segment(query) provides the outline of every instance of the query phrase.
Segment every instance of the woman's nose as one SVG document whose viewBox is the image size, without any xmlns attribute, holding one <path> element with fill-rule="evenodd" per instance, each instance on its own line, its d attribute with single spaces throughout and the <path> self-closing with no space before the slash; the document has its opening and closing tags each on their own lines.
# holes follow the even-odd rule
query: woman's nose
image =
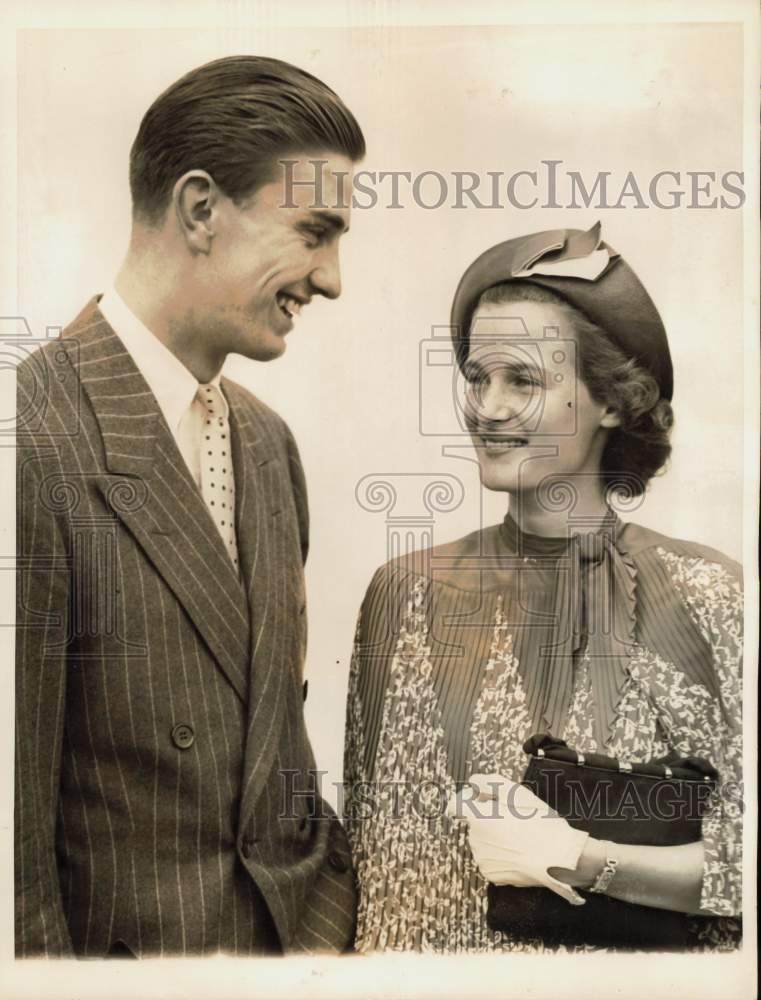
<svg viewBox="0 0 761 1000">
<path fill-rule="evenodd" d="M 506 422 L 515 418 L 520 409 L 514 393 L 508 387 L 493 379 L 489 384 L 476 394 L 475 404 L 478 417 L 483 421 Z"/>
</svg>

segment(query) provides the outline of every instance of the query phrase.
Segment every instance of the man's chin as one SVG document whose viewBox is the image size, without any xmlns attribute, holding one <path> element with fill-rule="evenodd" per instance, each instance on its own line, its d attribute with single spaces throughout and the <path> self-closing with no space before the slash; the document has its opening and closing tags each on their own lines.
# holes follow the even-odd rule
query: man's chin
<svg viewBox="0 0 761 1000">
<path fill-rule="evenodd" d="M 265 361 L 277 359 L 285 353 L 287 346 L 285 337 L 279 337 L 276 339 L 273 338 L 273 344 L 263 351 L 259 359 Z"/>
<path fill-rule="evenodd" d="M 255 343 L 249 343 L 241 345 L 239 353 L 251 360 L 262 362 L 274 360 L 283 355 L 286 350 L 287 345 L 285 336 L 270 332 L 267 337 L 258 339 Z"/>
</svg>

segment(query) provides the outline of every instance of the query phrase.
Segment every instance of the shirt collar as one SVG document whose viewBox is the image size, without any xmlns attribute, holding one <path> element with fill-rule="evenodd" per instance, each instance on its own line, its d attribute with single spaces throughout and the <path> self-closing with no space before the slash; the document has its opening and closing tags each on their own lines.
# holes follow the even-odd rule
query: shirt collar
<svg viewBox="0 0 761 1000">
<path fill-rule="evenodd" d="M 129 308 L 113 286 L 100 299 L 98 306 L 103 316 L 121 340 L 153 394 L 172 433 L 177 433 L 180 422 L 192 404 L 199 387 L 199 382 L 189 370 L 142 322 Z M 220 388 L 221 372 L 217 374 L 209 383 Z"/>
</svg>

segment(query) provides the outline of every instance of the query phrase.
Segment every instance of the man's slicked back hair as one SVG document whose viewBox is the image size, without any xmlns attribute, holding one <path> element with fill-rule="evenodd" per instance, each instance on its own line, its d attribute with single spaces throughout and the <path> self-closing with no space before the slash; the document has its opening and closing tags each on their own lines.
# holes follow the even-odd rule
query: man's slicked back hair
<svg viewBox="0 0 761 1000">
<path fill-rule="evenodd" d="M 365 155 L 365 140 L 356 119 L 332 89 L 312 75 L 282 60 L 253 56 L 233 56 L 207 63 L 183 76 L 156 99 L 143 118 L 130 154 L 130 181 L 134 217 L 147 224 L 158 225 L 164 217 L 174 184 L 185 173 L 192 169 L 207 170 L 224 194 L 239 203 L 250 196 L 262 185 L 276 179 L 277 159 L 295 153 L 330 152 L 343 155 L 355 163 Z"/>
</svg>

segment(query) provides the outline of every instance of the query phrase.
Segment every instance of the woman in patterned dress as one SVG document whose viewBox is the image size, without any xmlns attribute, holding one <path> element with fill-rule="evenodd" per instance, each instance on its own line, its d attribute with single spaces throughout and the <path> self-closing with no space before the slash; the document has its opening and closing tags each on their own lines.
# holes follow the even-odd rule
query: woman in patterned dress
<svg viewBox="0 0 761 1000">
<path fill-rule="evenodd" d="M 492 247 L 466 270 L 454 299 L 452 325 L 457 361 L 468 385 L 465 413 L 485 487 L 509 494 L 509 511 L 503 522 L 429 551 L 398 559 L 376 571 L 361 607 L 350 676 L 345 757 L 346 818 L 360 889 L 356 950 L 495 951 L 526 947 L 486 925 L 486 882 L 471 851 L 467 821 L 447 816 L 442 806 L 476 772 L 519 782 L 527 763 L 521 745 L 532 732 L 550 732 L 577 749 L 639 762 L 675 753 L 708 758 L 719 772 L 721 793 L 702 823 L 702 841 L 677 848 L 620 847 L 617 872 L 607 891 L 614 898 L 691 913 L 693 946 L 734 947 L 739 939 L 741 864 L 741 598 L 739 566 L 712 549 L 621 521 L 611 507 L 613 497 L 638 498 L 670 455 L 672 368 L 665 330 L 650 297 L 622 257 L 600 240 L 599 224 L 586 234 L 572 229 L 535 234 Z M 605 861 L 604 845 L 588 837 L 579 855 L 539 882 L 573 899 L 573 885 L 589 888 Z"/>
</svg>

